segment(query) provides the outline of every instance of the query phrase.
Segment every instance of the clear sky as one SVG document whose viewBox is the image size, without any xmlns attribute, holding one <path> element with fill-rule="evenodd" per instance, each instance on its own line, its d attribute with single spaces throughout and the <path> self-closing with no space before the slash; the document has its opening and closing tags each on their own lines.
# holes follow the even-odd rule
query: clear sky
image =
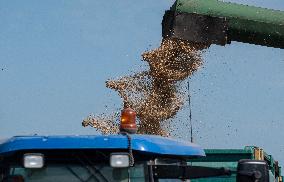
<svg viewBox="0 0 284 182">
<path fill-rule="evenodd" d="M 116 92 L 105 88 L 105 80 L 122 76 L 144 69 L 146 64 L 141 61 L 141 52 L 158 47 L 161 40 L 161 22 L 164 11 L 173 4 L 173 0 L 146 0 L 142 1 L 124 0 L 51 0 L 47 1 L 29 0 L 0 0 L 0 138 L 16 135 L 39 134 L 47 135 L 60 134 L 98 134 L 93 128 L 82 128 L 81 123 L 82 119 L 91 113 L 111 112 L 121 107 L 121 101 Z M 254 145 L 262 147 L 270 153 L 284 165 L 284 131 L 284 50 L 234 42 L 224 47 L 212 45 L 203 55 L 205 61 L 204 65 L 190 80 L 190 88 L 192 96 L 192 107 L 194 138 L 195 142 L 206 148 L 242 148 L 246 145 Z M 171 124 L 182 123 L 176 137 L 189 138 L 188 113 L 188 106 L 186 105 Z M 276 9 L 284 10 L 284 0 L 233 0 L 236 2 Z"/>
</svg>

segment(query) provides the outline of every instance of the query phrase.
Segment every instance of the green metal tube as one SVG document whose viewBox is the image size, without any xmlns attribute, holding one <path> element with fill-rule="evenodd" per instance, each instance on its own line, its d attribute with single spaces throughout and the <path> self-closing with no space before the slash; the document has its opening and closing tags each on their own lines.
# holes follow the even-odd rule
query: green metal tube
<svg viewBox="0 0 284 182">
<path fill-rule="evenodd" d="M 191 13 L 213 17 L 220 17 L 225 18 L 228 24 L 228 37 L 230 40 L 270 46 L 284 48 L 284 12 L 282 11 L 268 9 L 238 4 L 218 1 L 219 0 L 177 0 L 171 10 L 178 13 Z"/>
</svg>

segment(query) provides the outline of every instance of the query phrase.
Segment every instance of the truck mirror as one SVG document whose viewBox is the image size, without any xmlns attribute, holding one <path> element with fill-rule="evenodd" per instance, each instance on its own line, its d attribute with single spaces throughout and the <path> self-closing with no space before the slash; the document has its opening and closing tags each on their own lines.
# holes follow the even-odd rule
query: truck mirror
<svg viewBox="0 0 284 182">
<path fill-rule="evenodd" d="M 19 175 L 10 175 L 8 176 L 3 179 L 3 182 L 24 182 L 24 180 L 23 176 Z"/>
<path fill-rule="evenodd" d="M 265 162 L 267 161 L 259 160 L 253 160 L 247 159 L 243 159 L 238 162 L 237 173 L 237 182 L 268 182 L 269 180 L 269 171 L 268 164 Z"/>
</svg>

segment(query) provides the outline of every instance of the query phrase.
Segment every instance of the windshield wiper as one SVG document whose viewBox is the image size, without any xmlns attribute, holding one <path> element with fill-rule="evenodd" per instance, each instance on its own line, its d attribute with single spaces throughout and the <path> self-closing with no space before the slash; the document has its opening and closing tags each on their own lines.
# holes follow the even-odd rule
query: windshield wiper
<svg viewBox="0 0 284 182">
<path fill-rule="evenodd" d="M 91 172 L 91 176 L 89 178 L 92 176 L 94 177 L 96 181 L 101 182 L 98 178 L 97 175 L 105 182 L 109 182 L 108 181 L 105 176 L 101 173 L 99 169 L 97 169 L 94 165 L 89 159 L 84 156 L 85 160 L 89 163 L 84 162 L 80 157 L 76 155 L 76 159 L 81 163 L 83 167 L 89 171 L 90 174 Z"/>
<path fill-rule="evenodd" d="M 90 164 L 89 167 L 90 167 L 92 172 L 94 172 L 94 173 L 99 175 L 105 182 L 108 182 L 107 178 L 101 173 L 100 169 L 98 169 L 96 168 L 94 163 L 90 160 L 83 154 L 83 156 L 88 163 Z"/>
<path fill-rule="evenodd" d="M 66 169 L 72 174 L 79 180 L 82 182 L 84 182 L 88 181 L 89 177 L 86 181 L 83 179 L 77 174 L 75 172 L 71 167 L 67 166 L 66 165 Z"/>
</svg>

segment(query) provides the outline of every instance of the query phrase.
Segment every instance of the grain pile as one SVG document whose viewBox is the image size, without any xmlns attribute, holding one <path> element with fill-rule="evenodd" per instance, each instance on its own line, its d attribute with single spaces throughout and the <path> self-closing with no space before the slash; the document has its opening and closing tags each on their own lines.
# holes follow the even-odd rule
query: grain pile
<svg viewBox="0 0 284 182">
<path fill-rule="evenodd" d="M 206 45 L 198 44 L 176 39 L 168 38 L 162 40 L 162 42 L 159 48 L 143 53 L 142 56 L 143 60 L 148 62 L 150 69 L 131 76 L 126 76 L 116 80 L 110 80 L 106 81 L 106 87 L 117 90 L 126 107 L 130 107 L 136 111 L 138 120 L 139 122 L 138 133 L 161 135 L 166 136 L 170 134 L 168 130 L 167 132 L 162 126 L 164 121 L 174 117 L 184 103 L 184 93 L 178 90 L 178 83 L 190 76 L 202 65 L 201 50 L 207 47 Z M 82 122 L 83 126 L 87 126 L 90 125 L 105 134 L 115 133 L 118 131 L 117 118 L 119 117 L 113 117 L 113 119 L 99 118 L 90 116 Z"/>
</svg>

